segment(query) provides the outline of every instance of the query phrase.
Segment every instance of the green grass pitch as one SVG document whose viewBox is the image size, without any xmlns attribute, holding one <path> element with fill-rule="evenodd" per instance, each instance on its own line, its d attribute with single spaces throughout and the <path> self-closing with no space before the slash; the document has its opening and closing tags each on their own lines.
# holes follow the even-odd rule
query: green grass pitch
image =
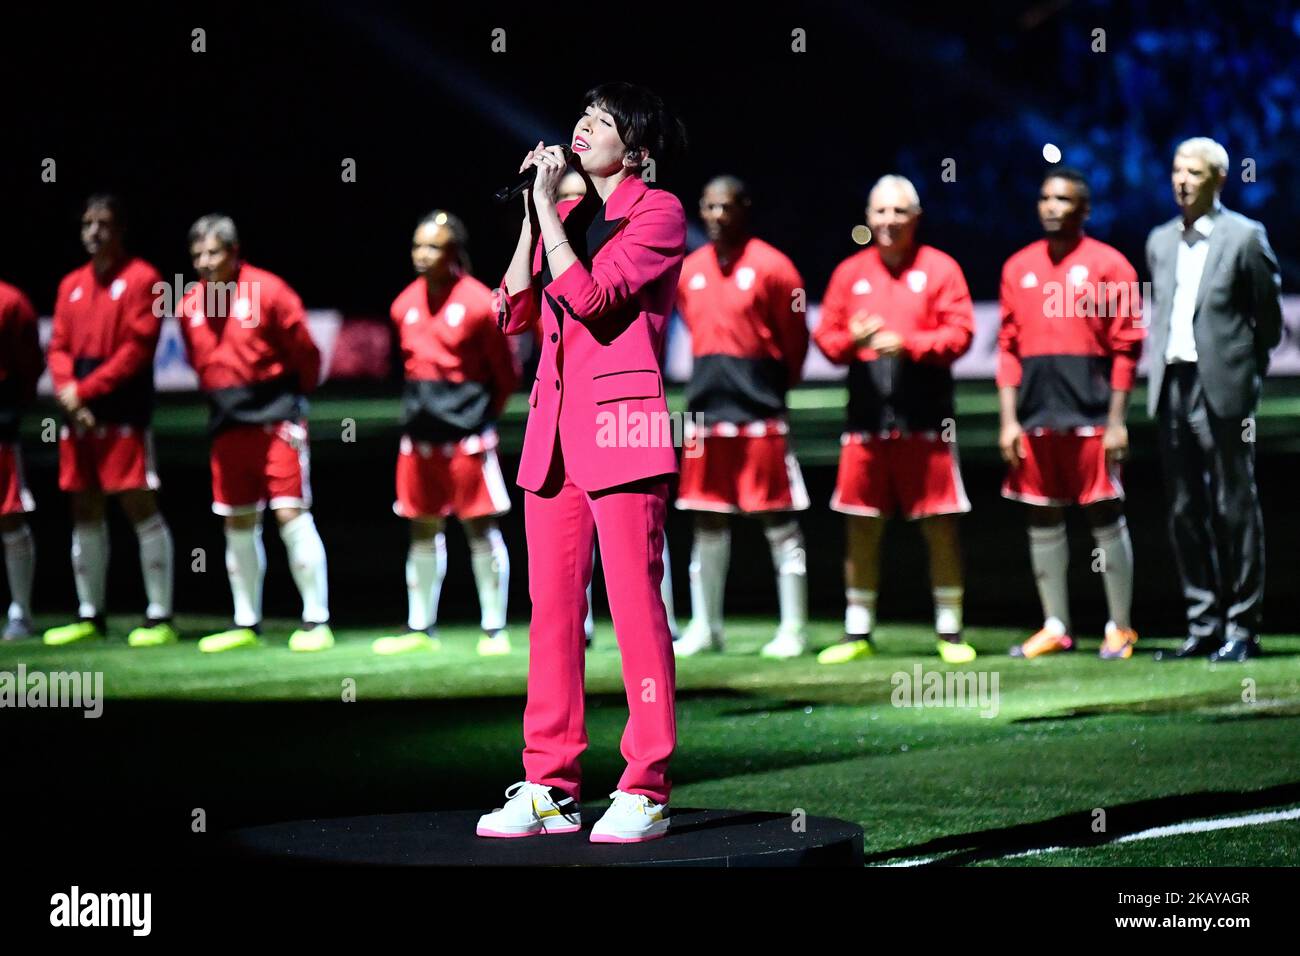
<svg viewBox="0 0 1300 956">
<path fill-rule="evenodd" d="M 966 633 L 981 655 L 973 664 L 952 668 L 938 661 L 928 627 L 881 625 L 878 657 L 832 668 L 804 659 L 777 663 L 757 657 L 771 621 L 729 620 L 727 653 L 678 662 L 679 750 L 674 763 L 674 806 L 724 806 L 840 817 L 864 826 L 868 865 L 943 862 L 973 865 L 1293 865 L 1300 860 L 1300 820 L 1269 817 L 1300 807 L 1300 636 L 1268 636 L 1265 657 L 1242 666 L 1153 662 L 1150 645 L 1172 647 L 1173 639 L 1144 642 L 1131 662 L 1101 662 L 1093 639 L 1074 654 L 1029 661 L 1009 660 L 1005 650 L 1024 633 L 976 628 Z M 213 805 L 280 807 L 279 817 L 498 805 L 501 790 L 520 776 L 520 722 L 527 670 L 526 625 L 513 622 L 514 653 L 502 658 L 478 658 L 473 627 L 444 628 L 442 652 L 379 658 L 368 647 L 380 631 L 340 630 L 338 647 L 312 656 L 287 651 L 288 621 L 270 622 L 263 648 L 204 656 L 190 640 L 224 621 L 181 617 L 184 644 L 136 651 L 121 642 L 131 618 L 112 620 L 117 639 L 95 646 L 48 649 L 35 642 L 0 645 L 0 670 L 103 671 L 106 702 L 97 727 L 80 720 L 59 724 L 90 766 L 111 767 L 120 788 L 163 801 L 200 792 Z M 587 662 L 589 749 L 584 759 L 586 802 L 600 803 L 622 767 L 617 744 L 627 714 L 613 633 L 605 620 Z M 923 684 L 949 671 L 983 673 L 988 698 L 901 707 L 902 677 L 913 680 L 919 666 Z M 1155 828 L 1233 819 L 1261 821 L 1200 832 L 1150 833 Z M 820 621 L 810 629 L 814 648 L 838 637 L 838 622 Z M 346 680 L 355 690 L 355 702 L 342 701 Z"/>
</svg>

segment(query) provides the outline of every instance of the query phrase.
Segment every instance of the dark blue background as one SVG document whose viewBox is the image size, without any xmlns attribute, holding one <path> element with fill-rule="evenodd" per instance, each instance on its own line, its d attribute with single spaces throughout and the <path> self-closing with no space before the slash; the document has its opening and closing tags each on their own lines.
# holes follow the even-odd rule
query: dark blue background
<svg viewBox="0 0 1300 956">
<path fill-rule="evenodd" d="M 491 285 L 499 278 L 517 231 L 518 211 L 494 208 L 489 197 L 536 138 L 567 139 L 582 91 L 596 82 L 619 77 L 652 85 L 683 115 L 694 145 L 682 169 L 659 171 L 692 211 L 702 182 L 721 171 L 742 175 L 754 188 L 759 232 L 793 256 L 817 300 L 835 263 L 855 249 L 848 237 L 873 179 L 895 169 L 913 178 L 923 197 L 926 239 L 957 256 L 977 298 L 994 298 L 1001 261 L 1038 233 L 1033 204 L 1047 141 L 1094 180 L 1093 230 L 1139 263 L 1146 232 L 1174 213 L 1167 177 L 1172 146 L 1187 135 L 1210 134 L 1227 145 L 1233 169 L 1224 202 L 1266 222 L 1291 291 L 1297 278 L 1300 14 L 1283 2 L 1049 2 L 970 5 L 803 4 L 779 14 L 751 5 L 720 13 L 708 5 L 603 5 L 599 17 L 573 5 L 381 8 L 371 4 L 138 8 L 122 4 L 7 14 L 0 40 L 0 74 L 6 94 L 0 173 L 5 225 L 0 235 L 0 277 L 24 286 L 47 313 L 59 277 L 83 259 L 75 229 L 81 201 L 92 188 L 120 189 L 134 205 L 134 246 L 169 277 L 188 268 L 183 234 L 196 216 L 218 208 L 236 216 L 249 258 L 286 276 L 311 306 L 379 315 L 410 276 L 408 240 L 417 217 L 436 204 L 458 211 L 469 223 L 476 271 Z M 42 158 L 57 159 L 58 183 L 39 182 Z M 207 53 L 190 52 L 192 28 L 207 30 Z M 807 30 L 807 53 L 790 52 L 792 28 Z M 507 53 L 490 52 L 492 28 L 506 29 Z M 343 158 L 357 160 L 358 182 L 340 182 Z M 1257 182 L 1241 183 L 1240 162 L 1255 159 Z M 939 179 L 944 158 L 956 160 L 956 183 Z M 1091 51 L 1096 28 L 1106 30 L 1106 53 Z"/>
</svg>

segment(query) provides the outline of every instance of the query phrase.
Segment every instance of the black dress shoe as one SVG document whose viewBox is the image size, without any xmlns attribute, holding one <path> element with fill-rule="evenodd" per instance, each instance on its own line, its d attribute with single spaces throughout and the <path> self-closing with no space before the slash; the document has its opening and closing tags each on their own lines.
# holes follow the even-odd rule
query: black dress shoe
<svg viewBox="0 0 1300 956">
<path fill-rule="evenodd" d="M 1209 661 L 1213 663 L 1224 662 L 1233 662 L 1240 663 L 1259 656 L 1261 652 L 1259 640 L 1255 638 L 1230 640 L 1209 656 Z"/>
<path fill-rule="evenodd" d="M 1220 647 L 1222 642 L 1217 638 L 1212 636 L 1189 636 L 1177 650 L 1173 651 L 1158 650 L 1153 657 L 1158 661 L 1180 660 L 1208 656 L 1217 651 Z"/>
</svg>

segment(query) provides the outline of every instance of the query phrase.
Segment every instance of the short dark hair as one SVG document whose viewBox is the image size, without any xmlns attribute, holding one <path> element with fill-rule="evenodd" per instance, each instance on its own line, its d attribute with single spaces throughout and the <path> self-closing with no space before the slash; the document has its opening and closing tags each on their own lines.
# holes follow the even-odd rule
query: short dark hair
<svg viewBox="0 0 1300 956">
<path fill-rule="evenodd" d="M 749 206 L 752 202 L 747 184 L 736 176 L 728 174 L 720 174 L 709 180 L 705 185 L 702 194 L 711 189 L 720 189 L 730 192 L 741 206 Z"/>
<path fill-rule="evenodd" d="M 83 206 L 82 215 L 92 208 L 106 208 L 112 215 L 116 229 L 120 232 L 125 232 L 127 220 L 125 206 L 120 197 L 116 194 L 105 192 L 91 194 L 86 200 Z"/>
<path fill-rule="evenodd" d="M 645 87 L 620 81 L 601 84 L 587 91 L 582 101 L 582 109 L 595 106 L 608 112 L 614 118 L 616 131 L 629 151 L 638 151 L 645 148 L 658 165 L 675 163 L 684 153 L 687 147 L 687 138 L 684 124 L 670 112 L 657 94 Z"/>
<path fill-rule="evenodd" d="M 1040 187 L 1049 180 L 1058 178 L 1072 182 L 1077 186 L 1083 205 L 1090 205 L 1090 186 L 1084 174 L 1078 170 L 1070 167 L 1054 167 L 1046 170 L 1040 183 Z"/>
</svg>

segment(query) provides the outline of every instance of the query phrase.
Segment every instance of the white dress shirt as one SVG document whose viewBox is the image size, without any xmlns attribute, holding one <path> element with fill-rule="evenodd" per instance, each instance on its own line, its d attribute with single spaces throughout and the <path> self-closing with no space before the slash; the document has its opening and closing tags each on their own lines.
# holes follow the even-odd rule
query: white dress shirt
<svg viewBox="0 0 1300 956">
<path fill-rule="evenodd" d="M 1207 258 L 1210 235 L 1215 225 L 1214 219 L 1220 208 L 1217 203 L 1213 208 L 1184 229 L 1178 245 L 1175 275 L 1175 287 L 1172 299 L 1169 331 L 1165 355 L 1165 362 L 1197 362 L 1197 356 L 1193 328 L 1197 295 Z"/>
</svg>

